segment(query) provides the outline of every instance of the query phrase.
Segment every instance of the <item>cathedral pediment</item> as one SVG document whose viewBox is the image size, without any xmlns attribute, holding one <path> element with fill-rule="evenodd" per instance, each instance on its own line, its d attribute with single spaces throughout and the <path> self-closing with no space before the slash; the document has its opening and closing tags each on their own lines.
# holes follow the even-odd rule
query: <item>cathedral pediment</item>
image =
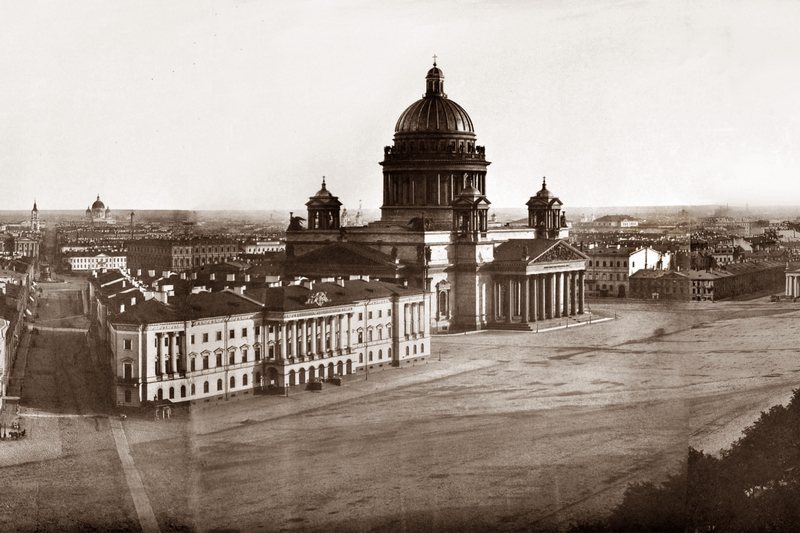
<svg viewBox="0 0 800 533">
<path fill-rule="evenodd" d="M 494 262 L 500 265 L 516 265 L 517 267 L 525 265 L 536 265 L 544 263 L 580 261 L 588 259 L 586 255 L 562 240 L 540 239 L 514 239 L 501 244 L 495 249 Z"/>
<path fill-rule="evenodd" d="M 562 241 L 558 241 L 556 245 L 553 246 L 540 255 L 529 262 L 530 263 L 535 263 L 556 262 L 567 261 L 586 260 L 588 257 L 584 254 L 575 248 Z"/>
</svg>

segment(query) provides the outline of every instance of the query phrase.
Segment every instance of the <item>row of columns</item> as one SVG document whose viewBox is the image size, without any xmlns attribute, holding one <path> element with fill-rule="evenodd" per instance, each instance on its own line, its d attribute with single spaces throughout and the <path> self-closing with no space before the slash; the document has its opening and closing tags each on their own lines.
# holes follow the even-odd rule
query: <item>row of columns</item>
<svg viewBox="0 0 800 533">
<path fill-rule="evenodd" d="M 404 335 L 407 337 L 411 335 L 425 334 L 425 326 L 423 302 L 416 303 L 408 303 L 403 305 L 404 319 Z"/>
<path fill-rule="evenodd" d="M 167 332 L 165 333 L 156 333 L 157 357 L 158 364 L 157 373 L 161 375 L 181 372 L 185 372 L 187 367 L 186 362 L 186 356 L 185 335 L 180 332 Z M 168 339 L 165 344 L 164 339 Z"/>
<path fill-rule="evenodd" d="M 800 297 L 800 273 L 786 273 L 785 292 L 786 297 Z"/>
<path fill-rule="evenodd" d="M 303 356 L 313 356 L 327 353 L 331 351 L 342 351 L 350 348 L 353 343 L 351 322 L 353 313 L 347 313 L 339 315 L 291 320 L 274 325 L 273 329 L 275 338 L 266 340 L 268 344 L 271 339 L 276 347 L 280 347 L 275 355 L 279 358 Z"/>
<path fill-rule="evenodd" d="M 496 321 L 504 317 L 506 322 L 511 322 L 514 317 L 519 316 L 522 323 L 576 315 L 584 313 L 584 271 L 568 271 L 542 274 L 511 276 L 493 281 L 493 307 Z"/>
</svg>

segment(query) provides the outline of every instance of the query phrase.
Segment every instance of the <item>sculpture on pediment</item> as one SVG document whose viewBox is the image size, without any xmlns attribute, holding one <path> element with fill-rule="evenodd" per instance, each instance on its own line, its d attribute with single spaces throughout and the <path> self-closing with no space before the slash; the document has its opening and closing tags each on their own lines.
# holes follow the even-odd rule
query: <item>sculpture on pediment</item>
<svg viewBox="0 0 800 533">
<path fill-rule="evenodd" d="M 308 299 L 306 300 L 305 304 L 308 305 L 314 304 L 320 307 L 329 302 L 330 301 L 325 292 L 320 291 L 309 295 Z"/>
<path fill-rule="evenodd" d="M 557 245 L 546 252 L 537 260 L 540 262 L 557 261 L 561 261 L 579 259 L 579 257 L 570 249 L 562 245 Z"/>
</svg>

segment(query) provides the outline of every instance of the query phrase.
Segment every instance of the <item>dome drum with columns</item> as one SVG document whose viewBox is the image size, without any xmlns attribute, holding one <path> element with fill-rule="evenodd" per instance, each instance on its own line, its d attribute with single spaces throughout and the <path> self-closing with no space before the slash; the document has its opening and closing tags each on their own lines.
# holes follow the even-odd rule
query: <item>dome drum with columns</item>
<svg viewBox="0 0 800 533">
<path fill-rule="evenodd" d="M 467 330 L 486 328 L 530 329 L 536 321 L 575 317 L 583 312 L 583 282 L 587 257 L 564 241 L 568 234 L 560 200 L 542 183 L 541 189 L 527 201 L 528 220 L 520 223 L 490 224 L 486 176 L 488 164 L 483 147 L 477 145 L 473 122 L 464 109 L 445 95 L 442 70 L 435 65 L 427 73 L 425 96 L 404 110 L 396 124 L 393 145 L 384 149 L 382 218 L 365 226 L 343 227 L 338 223 L 341 203 L 328 189 L 327 182 L 307 203 L 309 221 L 307 230 L 296 216 L 287 231 L 287 253 L 292 250 L 292 274 L 314 279 L 329 278 L 332 271 L 341 276 L 367 276 L 390 280 L 405 279 L 409 284 L 430 291 L 427 310 L 432 331 Z M 324 251 L 325 263 L 320 265 L 320 250 Z"/>
<path fill-rule="evenodd" d="M 485 148 L 477 145 L 473 122 L 465 110 L 444 93 L 444 74 L 435 64 L 426 75 L 426 91 L 422 98 L 409 106 L 401 115 L 395 127 L 394 145 L 385 147 L 383 160 L 384 190 L 382 221 L 405 223 L 412 218 L 424 217 L 435 226 L 446 227 L 452 218 L 451 204 L 468 183 L 486 195 L 486 170 L 489 163 L 485 160 Z"/>
</svg>

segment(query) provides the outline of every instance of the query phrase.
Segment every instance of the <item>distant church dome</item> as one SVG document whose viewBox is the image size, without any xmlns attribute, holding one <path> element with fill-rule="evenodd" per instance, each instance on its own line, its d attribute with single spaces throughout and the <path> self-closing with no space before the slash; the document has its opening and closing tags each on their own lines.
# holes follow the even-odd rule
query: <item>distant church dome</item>
<svg viewBox="0 0 800 533">
<path fill-rule="evenodd" d="M 105 205 L 100 199 L 100 197 L 98 193 L 96 201 L 92 204 L 91 209 L 94 210 L 103 210 L 105 209 Z"/>
<path fill-rule="evenodd" d="M 426 92 L 422 99 L 415 102 L 403 112 L 397 122 L 395 130 L 396 133 L 459 133 L 474 134 L 475 130 L 471 119 L 465 110 L 458 104 L 448 98 L 443 89 L 444 79 L 443 72 L 435 64 L 428 72 L 426 76 Z"/>
</svg>

